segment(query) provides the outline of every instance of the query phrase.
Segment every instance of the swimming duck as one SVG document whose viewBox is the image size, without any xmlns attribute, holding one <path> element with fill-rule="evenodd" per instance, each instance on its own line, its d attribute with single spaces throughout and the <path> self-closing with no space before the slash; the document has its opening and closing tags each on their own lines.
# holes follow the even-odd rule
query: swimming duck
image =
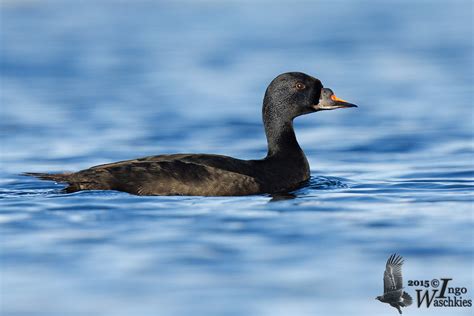
<svg viewBox="0 0 474 316">
<path fill-rule="evenodd" d="M 319 111 L 353 107 L 357 106 L 336 97 L 331 89 L 324 88 L 320 80 L 300 72 L 289 72 L 277 76 L 270 84 L 266 90 L 263 102 L 262 115 L 268 146 L 268 152 L 265 158 L 257 160 L 243 160 L 227 156 L 207 154 L 177 154 L 152 156 L 100 165 L 73 173 L 52 174 L 40 173 L 25 173 L 41 179 L 67 183 L 65 191 L 69 193 L 84 190 L 113 190 L 122 191 L 137 195 L 184 195 L 207 196 L 238 196 L 268 193 L 275 194 L 295 190 L 310 178 L 310 169 L 306 156 L 297 141 L 293 126 L 293 119 L 299 116 Z"/>
</svg>

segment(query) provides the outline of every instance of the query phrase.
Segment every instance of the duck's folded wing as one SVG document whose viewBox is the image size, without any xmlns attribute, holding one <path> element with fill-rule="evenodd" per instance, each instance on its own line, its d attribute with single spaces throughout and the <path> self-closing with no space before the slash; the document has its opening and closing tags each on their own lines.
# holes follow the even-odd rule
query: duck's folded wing
<svg viewBox="0 0 474 316">
<path fill-rule="evenodd" d="M 143 157 L 135 159 L 121 161 L 94 166 L 89 169 L 96 169 L 113 168 L 126 165 L 150 162 L 176 162 L 193 163 L 199 165 L 214 167 L 240 173 L 239 171 L 249 172 L 249 166 L 247 161 L 227 156 L 208 154 L 172 154 L 168 155 L 160 155 Z"/>
<path fill-rule="evenodd" d="M 78 173 L 78 178 L 82 176 L 86 182 L 88 178 L 98 179 L 103 178 L 111 189 L 123 191 L 139 195 L 203 195 L 207 196 L 220 195 L 244 195 L 261 193 L 261 186 L 255 178 L 247 175 L 203 163 L 186 161 L 185 159 L 169 158 L 151 159 L 150 156 L 145 159 L 139 159 L 98 166 Z"/>
</svg>

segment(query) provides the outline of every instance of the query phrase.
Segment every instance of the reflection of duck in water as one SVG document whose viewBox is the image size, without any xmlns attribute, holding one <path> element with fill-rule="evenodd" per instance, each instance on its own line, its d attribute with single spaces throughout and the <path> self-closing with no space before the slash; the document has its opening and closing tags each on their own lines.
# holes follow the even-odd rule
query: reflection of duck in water
<svg viewBox="0 0 474 316">
<path fill-rule="evenodd" d="M 293 119 L 298 116 L 323 110 L 352 107 L 356 106 L 336 97 L 330 89 L 324 88 L 319 80 L 303 73 L 293 72 L 279 75 L 271 82 L 266 91 L 263 103 L 263 119 L 268 145 L 268 155 L 262 160 L 242 160 L 226 156 L 205 154 L 181 154 L 153 156 L 107 164 L 97 166 L 74 173 L 60 174 L 26 173 L 42 179 L 68 183 L 67 192 L 73 192 L 83 190 L 117 190 L 139 195 L 182 195 L 227 196 L 283 192 L 295 189 L 310 177 L 310 169 L 305 155 L 297 142 L 293 127 Z"/>
</svg>

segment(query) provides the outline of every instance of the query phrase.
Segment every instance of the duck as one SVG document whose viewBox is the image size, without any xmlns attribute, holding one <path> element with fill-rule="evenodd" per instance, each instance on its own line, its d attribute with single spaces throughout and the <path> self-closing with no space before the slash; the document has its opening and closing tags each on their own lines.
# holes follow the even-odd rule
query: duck
<svg viewBox="0 0 474 316">
<path fill-rule="evenodd" d="M 86 190 L 114 190 L 142 196 L 154 195 L 163 196 L 240 196 L 262 194 L 277 194 L 294 191 L 306 183 L 310 177 L 310 167 L 306 156 L 297 141 L 292 121 L 297 117 L 315 112 L 345 108 L 353 108 L 358 106 L 337 97 L 330 88 L 324 88 L 320 80 L 301 72 L 288 72 L 279 75 L 271 81 L 264 94 L 262 110 L 263 123 L 267 141 L 267 154 L 263 159 L 245 160 L 222 155 L 208 154 L 168 154 L 151 156 L 99 165 L 76 172 L 68 173 L 23 173 L 25 175 L 67 184 L 63 192 L 70 193 Z"/>
</svg>

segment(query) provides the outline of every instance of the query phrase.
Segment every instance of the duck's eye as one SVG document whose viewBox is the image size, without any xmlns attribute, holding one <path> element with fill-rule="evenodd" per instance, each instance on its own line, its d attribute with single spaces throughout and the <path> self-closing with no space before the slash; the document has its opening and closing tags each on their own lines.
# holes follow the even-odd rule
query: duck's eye
<svg viewBox="0 0 474 316">
<path fill-rule="evenodd" d="M 303 83 L 299 82 L 297 83 L 296 83 L 295 87 L 297 88 L 295 89 L 301 90 L 305 89 L 305 85 Z"/>
</svg>

